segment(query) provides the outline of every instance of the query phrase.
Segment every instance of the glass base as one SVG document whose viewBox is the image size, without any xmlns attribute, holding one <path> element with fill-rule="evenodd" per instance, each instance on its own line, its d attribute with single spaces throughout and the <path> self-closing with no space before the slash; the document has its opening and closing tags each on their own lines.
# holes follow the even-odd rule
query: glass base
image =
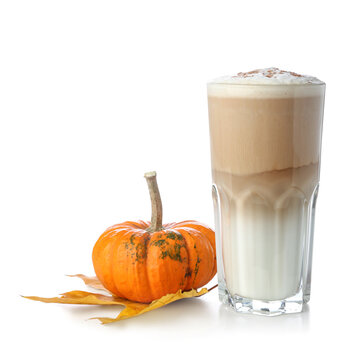
<svg viewBox="0 0 363 360">
<path fill-rule="evenodd" d="M 236 312 L 241 313 L 247 313 L 268 316 L 275 316 L 284 314 L 295 313 L 300 313 L 303 309 L 303 294 L 301 290 L 295 295 L 286 299 L 269 301 L 267 300 L 259 300 L 251 299 L 236 295 L 231 295 L 227 289 L 219 285 L 219 298 L 221 302 L 233 308 Z"/>
</svg>

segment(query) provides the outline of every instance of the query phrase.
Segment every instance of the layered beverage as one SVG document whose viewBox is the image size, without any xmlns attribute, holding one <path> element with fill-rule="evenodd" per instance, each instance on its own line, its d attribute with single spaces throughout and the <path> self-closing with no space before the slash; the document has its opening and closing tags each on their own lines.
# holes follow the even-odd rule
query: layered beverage
<svg viewBox="0 0 363 360">
<path fill-rule="evenodd" d="M 303 301 L 308 302 L 310 295 L 311 266 L 314 210 L 318 190 L 322 124 L 325 84 L 315 78 L 273 68 L 268 68 L 216 79 L 208 84 L 208 100 L 210 125 L 214 204 L 215 204 L 219 289 L 221 300 L 233 306 L 236 310 L 269 314 L 301 311 Z"/>
</svg>

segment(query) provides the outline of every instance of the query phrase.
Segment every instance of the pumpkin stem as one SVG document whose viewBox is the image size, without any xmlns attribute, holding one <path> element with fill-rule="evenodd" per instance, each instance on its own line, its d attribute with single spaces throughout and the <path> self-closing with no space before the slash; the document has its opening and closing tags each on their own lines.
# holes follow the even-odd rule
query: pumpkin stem
<svg viewBox="0 0 363 360">
<path fill-rule="evenodd" d="M 152 210 L 151 224 L 147 231 L 152 232 L 159 231 L 163 229 L 162 224 L 162 204 L 160 194 L 157 183 L 156 178 L 156 172 L 154 171 L 152 172 L 148 172 L 144 174 L 147 182 L 151 200 Z"/>
</svg>

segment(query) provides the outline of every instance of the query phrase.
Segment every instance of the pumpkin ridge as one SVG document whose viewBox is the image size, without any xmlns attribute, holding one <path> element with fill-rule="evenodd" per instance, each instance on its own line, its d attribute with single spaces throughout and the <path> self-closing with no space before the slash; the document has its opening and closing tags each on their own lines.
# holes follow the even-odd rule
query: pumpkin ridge
<svg viewBox="0 0 363 360">
<path fill-rule="evenodd" d="M 213 267 L 211 267 L 210 272 L 209 279 L 208 281 L 212 279 L 214 276 L 216 272 L 216 259 L 215 250 L 211 241 L 207 235 L 204 232 L 200 231 L 200 235 L 207 240 L 205 242 L 205 247 L 211 252 L 213 261 Z"/>
<path fill-rule="evenodd" d="M 193 271 L 191 262 L 193 257 L 191 253 L 192 249 L 189 248 L 189 243 L 186 238 L 186 236 L 184 233 L 185 228 L 181 229 L 177 229 L 175 228 L 172 230 L 177 231 L 182 235 L 186 246 L 186 250 L 188 255 L 188 265 L 185 273 L 184 278 L 186 278 L 185 289 L 188 290 L 194 288 L 192 287 L 194 280 L 192 281 L 191 279 L 193 275 Z"/>
<path fill-rule="evenodd" d="M 147 268 L 148 249 L 148 245 L 150 237 L 149 233 L 145 231 L 144 233 L 134 237 L 135 245 L 134 243 L 135 254 L 134 261 L 132 261 L 130 267 L 132 274 L 133 278 L 135 299 L 142 302 L 147 302 L 151 299 L 145 299 L 150 292 L 151 288 L 148 277 Z"/>
<path fill-rule="evenodd" d="M 185 282 L 184 278 L 185 270 L 188 265 L 188 254 L 186 249 L 184 240 L 181 235 L 177 233 L 169 234 L 169 230 L 162 230 L 164 231 L 153 233 L 150 242 L 150 265 L 148 268 L 148 272 L 152 286 L 153 293 L 152 294 L 155 299 L 165 295 L 169 293 L 173 293 L 181 289 L 185 289 Z"/>
<path fill-rule="evenodd" d="M 197 229 L 193 227 L 187 227 L 187 229 L 193 231 L 191 232 L 197 231 L 200 235 L 206 239 L 206 244 L 208 244 L 204 246 L 210 247 L 213 253 L 214 254 L 215 254 L 213 247 L 210 240 L 207 235 Z M 197 260 L 194 271 L 195 273 L 195 278 L 196 276 L 196 275 L 199 271 L 199 265 L 201 260 L 200 259 L 198 251 L 196 251 L 197 253 Z M 215 274 L 216 271 L 215 266 L 216 268 L 216 263 L 215 261 L 214 264 L 213 268 L 211 269 L 209 278 L 212 279 Z M 215 255 L 213 257 L 214 261 L 217 260 L 216 259 Z"/>
<path fill-rule="evenodd" d="M 136 249 L 135 240 L 134 240 L 138 234 L 133 228 L 126 236 L 127 236 L 127 240 L 129 244 L 129 249 L 127 253 L 126 261 L 127 265 L 127 279 L 132 279 L 137 278 L 137 270 L 136 272 L 137 265 L 135 260 L 136 258 Z M 134 299 L 138 296 L 138 292 L 137 287 L 133 286 L 129 288 L 128 294 L 127 294 L 130 299 Z M 131 291 L 131 297 L 130 294 L 130 289 Z M 127 235 L 131 234 L 132 235 L 128 236 Z"/>
<path fill-rule="evenodd" d="M 189 258 L 191 262 L 189 267 L 191 272 L 190 283 L 190 288 L 198 288 L 204 285 L 210 281 L 212 277 L 214 265 L 214 253 L 213 248 L 208 240 L 204 234 L 198 230 L 193 228 L 188 228 L 186 224 L 186 226 L 178 230 L 184 235 L 187 244 L 187 248 L 191 254 Z"/>
<path fill-rule="evenodd" d="M 174 242 L 174 248 L 175 252 L 174 256 L 169 252 L 169 258 L 180 262 L 183 263 L 183 258 L 181 258 L 181 248 L 184 248 L 186 251 L 186 256 L 187 264 L 185 274 L 183 274 L 183 278 L 179 284 L 181 290 L 184 291 L 188 282 L 186 274 L 188 273 L 189 265 L 189 252 L 188 250 L 186 241 L 184 237 L 178 230 L 169 227 L 166 238 L 170 239 Z M 182 245 L 179 244 L 178 241 L 182 242 Z"/>
<path fill-rule="evenodd" d="M 154 255 L 152 247 L 157 243 L 159 248 L 165 245 L 166 241 L 164 238 L 164 231 L 159 232 L 150 234 L 150 240 L 148 244 L 148 252 L 150 255 L 147 259 L 147 266 L 146 270 L 147 276 L 149 282 L 151 298 L 156 299 L 160 297 L 160 286 L 168 286 L 160 281 L 161 276 L 160 271 L 160 264 L 157 263 L 157 266 L 155 266 L 155 263 L 150 263 L 150 261 L 154 261 Z M 157 237 L 157 241 L 154 240 L 155 237 Z M 159 285 L 159 288 L 155 284 L 155 283 Z"/>
<path fill-rule="evenodd" d="M 112 287 L 116 289 L 115 295 L 119 296 L 120 297 L 124 297 L 122 293 L 119 289 L 117 285 L 117 281 L 115 281 L 114 271 L 115 267 L 114 266 L 115 258 L 117 255 L 117 249 L 115 252 L 115 250 L 122 240 L 124 233 L 126 233 L 129 231 L 125 228 L 124 231 L 120 231 L 114 238 L 113 242 L 110 248 L 111 257 L 109 270 L 110 276 L 112 283 Z"/>
<path fill-rule="evenodd" d="M 147 256 L 145 265 L 146 269 L 145 274 L 146 272 L 146 281 L 148 285 L 149 290 L 149 294 L 151 294 L 151 298 L 156 299 L 155 295 L 154 288 L 151 284 L 150 276 L 149 272 L 150 266 L 150 258 L 151 257 Z M 151 236 L 149 232 L 148 234 L 147 248 L 147 252 L 149 255 L 150 251 L 150 248 L 153 244 L 152 245 L 153 241 L 151 240 Z"/>
<path fill-rule="evenodd" d="M 187 242 L 185 238 L 178 230 L 174 229 L 172 230 L 176 231 L 182 237 L 185 247 L 187 254 L 187 265 L 186 270 L 184 276 L 183 282 L 183 286 L 182 291 L 187 290 L 187 285 L 189 281 L 189 279 L 187 279 L 191 276 L 190 261 L 190 252 L 188 247 Z"/>
<path fill-rule="evenodd" d="M 124 298 L 128 298 L 120 285 L 119 281 L 117 281 L 118 276 L 119 275 L 115 276 L 115 272 L 120 265 L 120 260 L 118 259 L 119 253 L 119 247 L 123 246 L 125 251 L 128 253 L 132 250 L 130 244 L 135 247 L 134 239 L 136 235 L 140 237 L 140 234 L 145 232 L 143 230 L 133 227 L 129 224 L 127 224 L 123 232 L 119 234 L 118 241 L 117 245 L 112 249 L 112 264 L 113 262 L 112 271 L 112 277 L 114 286 L 117 290 L 117 296 Z M 128 267 L 130 271 L 130 266 L 128 266 Z M 125 262 L 128 263 L 128 261 Z M 135 250 L 136 252 L 136 247 Z"/>
<path fill-rule="evenodd" d="M 118 289 L 116 285 L 114 276 L 113 271 L 114 266 L 113 265 L 113 261 L 114 256 L 111 256 L 110 260 L 108 261 L 108 265 L 106 268 L 106 273 L 108 273 L 109 280 L 105 282 L 104 286 L 114 294 L 118 296 L 120 296 Z M 110 248 L 108 250 L 108 254 L 113 254 L 115 253 L 115 249 L 119 241 L 120 234 L 127 230 L 121 228 L 119 232 L 115 233 L 111 238 Z M 107 259 L 107 254 L 106 257 Z"/>
<path fill-rule="evenodd" d="M 118 239 L 118 244 L 113 250 L 112 256 L 113 266 L 112 272 L 114 283 L 118 293 L 117 295 L 123 298 L 128 298 L 133 300 L 135 293 L 135 287 L 129 288 L 127 284 L 128 279 L 132 279 L 135 274 L 132 274 L 134 269 L 132 262 L 135 262 L 135 258 L 136 250 L 135 242 L 139 240 L 136 239 L 143 236 L 139 230 L 134 230 L 127 228 L 121 235 Z"/>
<path fill-rule="evenodd" d="M 188 220 L 180 222 L 179 222 L 175 224 L 175 227 L 179 227 L 182 226 L 184 230 L 186 228 L 193 230 L 191 231 L 197 231 L 205 236 L 213 250 L 214 256 L 214 264 L 213 268 L 211 272 L 211 278 L 215 275 L 217 271 L 216 252 L 215 238 L 215 234 L 213 230 L 207 226 L 197 221 L 193 220 Z"/>
</svg>

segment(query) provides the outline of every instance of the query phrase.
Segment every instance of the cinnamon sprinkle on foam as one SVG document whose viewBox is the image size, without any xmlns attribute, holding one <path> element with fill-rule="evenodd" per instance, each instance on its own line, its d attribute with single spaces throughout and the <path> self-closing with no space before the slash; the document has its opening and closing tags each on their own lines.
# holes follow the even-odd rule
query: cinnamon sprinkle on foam
<svg viewBox="0 0 363 360">
<path fill-rule="evenodd" d="M 283 70 L 275 67 L 269 67 L 271 68 L 258 69 L 246 72 L 240 72 L 236 75 L 232 76 L 227 76 L 216 79 L 213 83 L 225 83 L 258 84 L 322 84 L 322 81 L 314 77 L 307 75 L 302 75 L 295 72 Z"/>
</svg>

